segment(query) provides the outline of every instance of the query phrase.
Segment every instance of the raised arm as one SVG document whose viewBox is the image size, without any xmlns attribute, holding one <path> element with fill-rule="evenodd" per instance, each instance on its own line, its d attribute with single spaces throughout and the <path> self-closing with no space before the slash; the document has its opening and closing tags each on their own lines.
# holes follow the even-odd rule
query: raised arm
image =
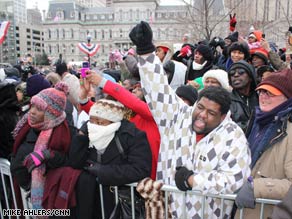
<svg viewBox="0 0 292 219">
<path fill-rule="evenodd" d="M 133 111 L 138 114 L 142 117 L 146 119 L 152 119 L 152 115 L 147 104 L 143 101 L 138 98 L 130 92 L 120 85 L 118 84 L 105 79 L 100 75 L 92 71 L 90 71 L 87 77 L 87 80 L 91 81 L 91 83 L 103 88 L 103 92 L 104 92 L 115 98 L 117 100 Z"/>
<path fill-rule="evenodd" d="M 139 56 L 138 64 L 141 81 L 142 86 L 146 101 L 149 106 L 153 116 L 157 124 L 160 128 L 169 126 L 175 118 L 177 118 L 179 113 L 186 109 L 187 107 L 179 97 L 175 93 L 173 89 L 169 86 L 167 78 L 164 73 L 162 64 L 158 57 L 153 53 L 155 48 L 152 42 L 152 31 L 148 23 L 142 21 L 138 24 L 131 30 L 130 35 L 129 35 L 132 41 L 137 47 L 137 53 Z"/>
</svg>

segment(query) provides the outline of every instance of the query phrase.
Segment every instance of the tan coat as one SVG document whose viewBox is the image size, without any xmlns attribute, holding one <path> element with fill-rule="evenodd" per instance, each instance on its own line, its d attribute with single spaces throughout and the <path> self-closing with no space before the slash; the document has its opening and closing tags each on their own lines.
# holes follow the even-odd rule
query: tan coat
<svg viewBox="0 0 292 219">
<path fill-rule="evenodd" d="M 256 198 L 277 199 L 283 199 L 292 184 L 292 123 L 288 121 L 287 124 L 287 128 L 286 133 L 289 134 L 280 141 L 275 144 L 263 153 L 252 170 L 252 174 L 251 174 L 254 178 L 254 192 Z M 260 205 L 256 204 L 256 209 L 244 209 L 244 219 L 260 218 Z M 266 218 L 271 215 L 273 209 L 273 205 L 265 205 L 264 218 Z M 239 218 L 239 210 L 236 216 L 236 218 Z"/>
</svg>

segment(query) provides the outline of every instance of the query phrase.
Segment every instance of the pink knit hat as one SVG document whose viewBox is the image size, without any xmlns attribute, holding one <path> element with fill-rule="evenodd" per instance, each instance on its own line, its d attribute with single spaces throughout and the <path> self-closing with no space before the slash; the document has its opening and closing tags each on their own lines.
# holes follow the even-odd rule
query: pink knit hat
<svg viewBox="0 0 292 219">
<path fill-rule="evenodd" d="M 63 82 L 60 82 L 56 84 L 54 88 L 48 88 L 43 90 L 36 95 L 32 97 L 31 101 L 31 105 L 32 104 L 36 105 L 40 109 L 45 111 L 45 121 L 48 120 L 54 120 L 58 118 L 62 119 L 64 120 L 66 116 L 64 117 L 65 113 L 66 101 L 66 96 L 68 92 L 68 88 L 67 84 Z"/>
</svg>

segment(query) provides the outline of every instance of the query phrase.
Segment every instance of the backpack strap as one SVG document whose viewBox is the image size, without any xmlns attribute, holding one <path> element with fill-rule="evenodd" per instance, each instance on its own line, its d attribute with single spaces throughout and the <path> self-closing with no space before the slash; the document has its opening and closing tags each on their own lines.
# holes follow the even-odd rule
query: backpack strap
<svg viewBox="0 0 292 219">
<path fill-rule="evenodd" d="M 120 154 L 122 155 L 123 159 L 125 159 L 126 158 L 123 147 L 122 146 L 118 135 L 116 133 L 115 138 L 116 145 Z"/>
</svg>

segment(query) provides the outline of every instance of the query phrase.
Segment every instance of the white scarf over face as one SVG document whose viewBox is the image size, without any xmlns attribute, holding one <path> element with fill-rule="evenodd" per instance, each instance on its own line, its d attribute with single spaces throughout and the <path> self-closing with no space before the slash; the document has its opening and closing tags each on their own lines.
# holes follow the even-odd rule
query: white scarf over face
<svg viewBox="0 0 292 219">
<path fill-rule="evenodd" d="M 112 123 L 106 126 L 97 125 L 89 122 L 87 124 L 89 136 L 89 147 L 93 147 L 97 149 L 96 150 L 102 153 L 104 152 L 107 147 L 114 137 L 115 135 L 115 133 L 119 128 L 121 124 L 121 122 L 118 122 Z"/>
<path fill-rule="evenodd" d="M 200 70 L 206 65 L 207 61 L 205 61 L 205 62 L 201 64 L 197 63 L 194 61 L 193 62 L 193 69 L 196 70 Z"/>
</svg>

